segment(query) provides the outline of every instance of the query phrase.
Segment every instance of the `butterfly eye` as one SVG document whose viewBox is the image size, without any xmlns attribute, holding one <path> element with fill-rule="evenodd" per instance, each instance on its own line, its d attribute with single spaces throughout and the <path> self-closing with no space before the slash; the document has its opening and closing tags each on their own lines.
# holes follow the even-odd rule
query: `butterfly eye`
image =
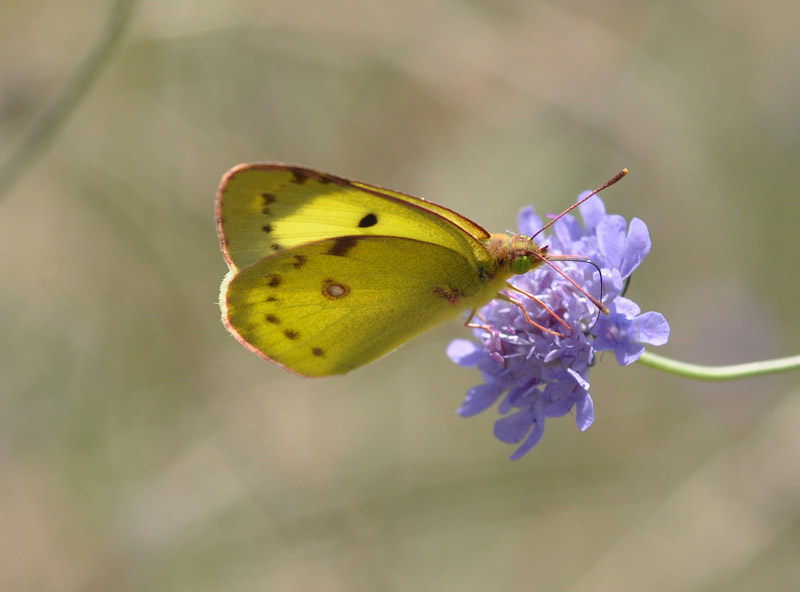
<svg viewBox="0 0 800 592">
<path fill-rule="evenodd" d="M 514 258 L 511 262 L 510 269 L 515 274 L 523 274 L 529 271 L 533 266 L 533 259 L 529 255 L 525 255 Z"/>
</svg>

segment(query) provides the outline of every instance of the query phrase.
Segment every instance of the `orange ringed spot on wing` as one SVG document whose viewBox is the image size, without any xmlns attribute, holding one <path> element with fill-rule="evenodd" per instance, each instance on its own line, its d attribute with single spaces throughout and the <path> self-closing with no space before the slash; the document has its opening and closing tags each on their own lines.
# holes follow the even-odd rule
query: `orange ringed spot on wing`
<svg viewBox="0 0 800 592">
<path fill-rule="evenodd" d="M 331 279 L 327 279 L 323 281 L 322 295 L 329 299 L 338 299 L 346 296 L 350 291 L 349 287 L 341 283 Z"/>
<path fill-rule="evenodd" d="M 458 304 L 464 295 L 461 291 L 455 288 L 446 288 L 438 286 L 433 289 L 433 294 L 446 300 L 452 305 Z"/>
</svg>

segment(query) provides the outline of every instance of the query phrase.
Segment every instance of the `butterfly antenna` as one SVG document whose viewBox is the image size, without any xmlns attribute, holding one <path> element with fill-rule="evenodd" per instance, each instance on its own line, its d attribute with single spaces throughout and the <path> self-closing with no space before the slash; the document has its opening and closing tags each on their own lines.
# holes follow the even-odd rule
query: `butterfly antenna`
<svg viewBox="0 0 800 592">
<path fill-rule="evenodd" d="M 601 302 L 604 295 L 603 277 L 599 265 L 592 260 L 576 256 L 563 255 L 561 256 L 554 256 L 552 260 L 562 261 L 566 261 L 584 263 L 588 264 L 594 267 L 598 273 L 599 279 L 599 290 L 600 294 L 599 299 Z M 596 326 L 599 321 L 599 311 L 594 322 L 587 330 L 588 333 Z M 598 306 L 601 312 L 608 314 L 608 309 L 604 306 Z M 580 291 L 586 295 L 594 302 L 591 295 L 589 295 L 582 287 Z"/>
<path fill-rule="evenodd" d="M 585 262 L 594 266 L 598 271 L 600 278 L 601 299 L 603 293 L 602 274 L 598 265 L 591 260 L 583 259 L 568 255 L 546 255 L 539 258 L 548 265 L 575 287 L 578 291 L 584 295 L 601 311 L 605 314 L 610 314 L 609 309 L 597 298 L 592 295 L 584 288 L 557 266 L 552 261 L 572 261 Z"/>
<path fill-rule="evenodd" d="M 568 213 L 583 203 L 603 190 L 618 182 L 628 173 L 628 168 L 623 169 L 606 182 L 572 205 L 554 218 L 530 237 L 532 239 L 547 229 Z"/>
</svg>

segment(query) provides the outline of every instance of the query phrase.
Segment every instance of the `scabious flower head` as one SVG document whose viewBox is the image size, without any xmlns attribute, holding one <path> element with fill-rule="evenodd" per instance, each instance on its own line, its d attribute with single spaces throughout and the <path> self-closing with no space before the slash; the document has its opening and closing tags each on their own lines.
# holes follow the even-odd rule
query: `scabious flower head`
<svg viewBox="0 0 800 592">
<path fill-rule="evenodd" d="M 484 382 L 470 389 L 457 413 L 468 418 L 487 409 L 500 399 L 498 410 L 502 417 L 495 422 L 494 433 L 499 440 L 519 446 L 510 458 L 517 459 L 529 452 L 541 439 L 546 418 L 566 415 L 574 409 L 578 428 L 584 432 L 594 421 L 594 409 L 589 390 L 588 373 L 599 351 L 612 351 L 621 366 L 635 362 L 644 350 L 643 344 L 662 345 L 669 339 L 669 327 L 662 314 L 655 312 L 642 313 L 636 302 L 622 296 L 627 280 L 649 252 L 651 245 L 646 223 L 634 217 L 629 226 L 621 216 L 607 214 L 599 195 L 579 206 L 583 224 L 568 214 L 553 225 L 551 235 L 536 241 L 549 246 L 549 255 L 571 255 L 591 260 L 602 271 L 602 302 L 611 310 L 608 315 L 599 312 L 589 299 L 546 263 L 527 274 L 514 276 L 509 282 L 540 299 L 574 330 L 569 331 L 539 304 L 513 291 L 507 294 L 523 303 L 531 320 L 561 335 L 547 333 L 528 323 L 517 306 L 501 299 L 493 300 L 479 311 L 491 331 L 477 329 L 473 332 L 479 343 L 461 339 L 453 341 L 448 348 L 449 358 L 463 366 L 478 366 Z M 556 262 L 558 267 L 588 292 L 600 298 L 600 279 L 596 267 L 584 262 Z M 520 233 L 532 237 L 543 225 L 531 206 L 522 210 L 519 216 Z"/>
</svg>

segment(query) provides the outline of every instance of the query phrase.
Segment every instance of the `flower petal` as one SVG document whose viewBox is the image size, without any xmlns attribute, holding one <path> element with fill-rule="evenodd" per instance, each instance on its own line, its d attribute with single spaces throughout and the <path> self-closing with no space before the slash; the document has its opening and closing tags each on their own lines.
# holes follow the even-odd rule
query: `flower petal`
<svg viewBox="0 0 800 592">
<path fill-rule="evenodd" d="M 518 215 L 518 227 L 521 233 L 527 236 L 531 236 L 540 230 L 543 225 L 541 219 L 537 216 L 533 207 L 529 206 L 521 209 Z"/>
<path fill-rule="evenodd" d="M 582 432 L 589 428 L 594 423 L 594 408 L 593 401 L 589 393 L 587 391 L 583 398 L 576 403 L 576 422 L 578 429 Z"/>
<path fill-rule="evenodd" d="M 479 357 L 483 355 L 483 350 L 474 342 L 462 339 L 455 339 L 448 345 L 447 354 L 450 359 L 457 364 L 464 366 L 473 366 L 478 363 Z"/>
<path fill-rule="evenodd" d="M 503 389 L 498 383 L 489 383 L 475 386 L 468 391 L 464 401 L 456 412 L 463 417 L 471 417 L 483 411 L 495 403 Z"/>
<path fill-rule="evenodd" d="M 521 441 L 529 431 L 534 421 L 533 413 L 529 410 L 522 410 L 503 417 L 497 420 L 494 425 L 494 434 L 496 438 L 506 443 L 512 444 Z"/>
<path fill-rule="evenodd" d="M 617 361 L 620 365 L 625 366 L 632 364 L 640 358 L 645 348 L 639 343 L 632 341 L 621 341 L 614 350 Z"/>
<path fill-rule="evenodd" d="M 630 319 L 637 316 L 641 311 L 641 307 L 633 301 L 625 297 L 619 297 L 614 300 L 611 307 L 611 314 L 613 315 L 617 314 Z"/>
<path fill-rule="evenodd" d="M 670 327 L 663 315 L 660 313 L 649 311 L 636 318 L 637 330 L 637 341 L 641 343 L 645 343 L 658 346 L 664 344 L 668 341 L 670 333 Z"/>
<path fill-rule="evenodd" d="M 607 267 L 616 268 L 620 268 L 624 256 L 625 244 L 626 221 L 623 217 L 615 215 L 610 215 L 605 218 L 598 224 L 597 231 L 598 245 L 600 252 L 603 256 Z"/>
<path fill-rule="evenodd" d="M 644 259 L 651 249 L 651 242 L 648 229 L 645 223 L 637 218 L 631 219 L 631 221 L 625 245 L 624 257 L 620 265 L 620 272 L 623 278 L 627 278 L 639 265 Z"/>
<path fill-rule="evenodd" d="M 590 199 L 579 206 L 579 210 L 583 219 L 587 235 L 595 234 L 596 227 L 605 216 L 606 212 L 605 205 L 601 199 Z M 578 201 L 590 193 L 589 190 L 579 194 Z"/>
<path fill-rule="evenodd" d="M 525 441 L 510 457 L 511 460 L 517 460 L 526 454 L 539 443 L 543 435 L 544 427 L 544 420 L 535 422 L 532 430 Z"/>
</svg>

